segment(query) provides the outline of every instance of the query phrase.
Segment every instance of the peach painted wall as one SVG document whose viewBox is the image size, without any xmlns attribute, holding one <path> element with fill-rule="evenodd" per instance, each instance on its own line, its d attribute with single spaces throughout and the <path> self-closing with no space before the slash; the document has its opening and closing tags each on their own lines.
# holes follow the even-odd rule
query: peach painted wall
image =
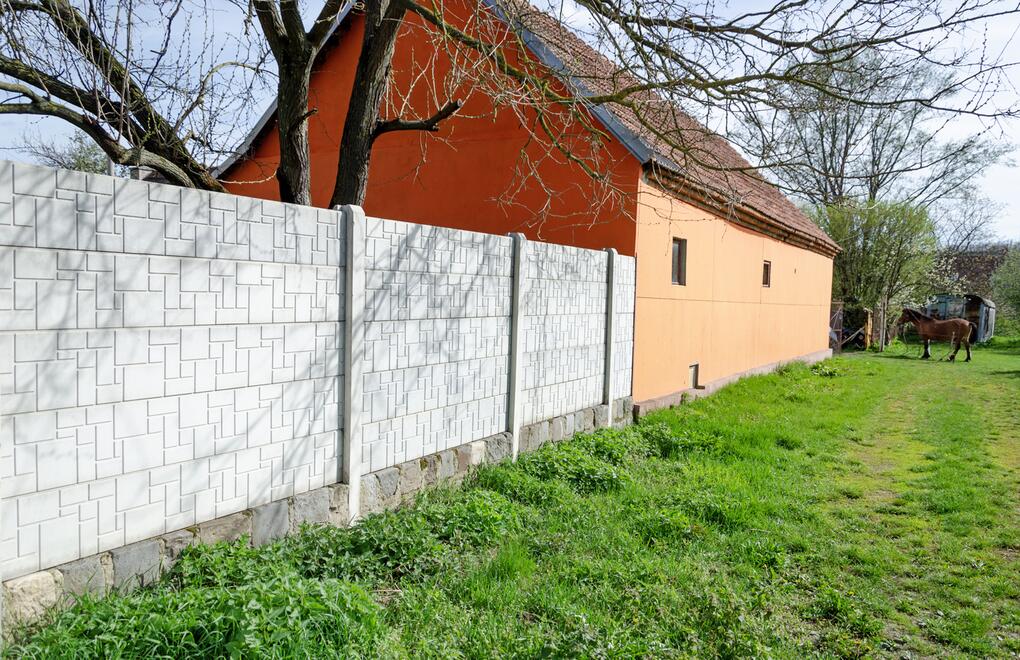
<svg viewBox="0 0 1020 660">
<path fill-rule="evenodd" d="M 536 139 L 517 114 L 504 107 L 495 108 L 488 94 L 463 88 L 450 96 L 467 102 L 455 116 L 442 123 L 439 133 L 403 132 L 382 135 L 373 147 L 365 209 L 369 215 L 497 234 L 519 231 L 532 239 L 597 249 L 614 246 L 621 254 L 634 255 L 636 193 L 641 167 L 622 144 L 610 139 L 602 149 L 592 152 L 588 135 L 567 134 L 574 154 L 585 158 L 596 154 L 619 192 L 613 204 L 592 203 L 601 191 L 581 168 Z M 311 106 L 318 110 L 309 120 L 314 205 L 328 205 L 336 175 L 338 147 L 364 26 L 363 16 L 353 15 L 346 20 L 337 45 L 322 58 L 313 74 Z M 419 117 L 431 115 L 439 104 L 426 87 L 410 85 L 434 53 L 421 20 L 410 14 L 398 42 L 393 62 L 394 86 L 413 90 L 410 97 Z M 278 136 L 273 125 L 255 145 L 254 157 L 240 162 L 223 175 L 231 193 L 278 200 L 277 182 L 273 176 L 278 160 Z M 521 178 L 518 169 L 524 153 L 535 166 L 536 176 Z M 442 80 L 450 64 L 443 53 L 436 58 L 435 79 Z M 468 9 L 449 0 L 443 4 L 450 16 Z M 509 191 L 521 186 L 512 206 L 499 203 Z"/>
<path fill-rule="evenodd" d="M 634 401 L 643 401 L 689 388 L 689 365 L 699 362 L 699 378 L 702 384 L 755 367 L 825 349 L 828 345 L 828 319 L 832 270 L 832 259 L 746 230 L 678 200 L 642 180 L 638 193 L 637 283 L 634 376 Z M 671 284 L 672 238 L 687 238 L 687 286 Z M 772 261 L 771 287 L 762 287 L 762 261 Z"/>
</svg>

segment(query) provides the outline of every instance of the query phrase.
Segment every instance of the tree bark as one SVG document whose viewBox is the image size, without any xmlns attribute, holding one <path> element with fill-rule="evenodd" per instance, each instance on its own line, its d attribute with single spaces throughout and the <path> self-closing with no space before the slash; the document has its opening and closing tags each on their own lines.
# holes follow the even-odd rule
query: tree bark
<svg viewBox="0 0 1020 660">
<path fill-rule="evenodd" d="M 374 140 L 381 106 L 388 83 L 390 64 L 406 8 L 400 0 L 384 1 L 370 3 L 366 10 L 366 26 L 348 110 L 345 119 L 339 150 L 339 159 L 335 185 L 329 207 L 346 204 L 363 205 L 366 193 L 372 144 Z"/>
<path fill-rule="evenodd" d="M 277 96 L 280 148 L 280 161 L 277 172 L 281 201 L 311 206 L 311 173 L 308 128 L 308 118 L 314 111 L 309 111 L 309 93 L 311 66 L 314 57 L 298 52 L 286 67 L 281 67 Z"/>
</svg>

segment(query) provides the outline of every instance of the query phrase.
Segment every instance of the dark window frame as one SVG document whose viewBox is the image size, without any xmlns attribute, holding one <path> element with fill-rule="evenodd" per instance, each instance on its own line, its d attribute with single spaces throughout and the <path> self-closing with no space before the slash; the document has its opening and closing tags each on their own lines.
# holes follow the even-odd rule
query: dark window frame
<svg viewBox="0 0 1020 660">
<path fill-rule="evenodd" d="M 687 239 L 674 237 L 671 244 L 671 281 L 673 285 L 686 286 L 687 246 Z"/>
<path fill-rule="evenodd" d="M 766 288 L 770 288 L 771 284 L 771 270 L 772 264 L 770 260 L 763 260 L 762 282 L 762 286 Z"/>
</svg>

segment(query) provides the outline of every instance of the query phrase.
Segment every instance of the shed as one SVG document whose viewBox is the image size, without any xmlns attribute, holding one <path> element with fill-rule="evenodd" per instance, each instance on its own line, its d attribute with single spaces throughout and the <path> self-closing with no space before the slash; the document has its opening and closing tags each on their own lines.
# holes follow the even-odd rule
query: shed
<svg viewBox="0 0 1020 660">
<path fill-rule="evenodd" d="M 929 301 L 925 307 L 926 313 L 934 318 L 942 319 L 955 318 L 963 318 L 974 323 L 977 327 L 977 335 L 974 341 L 983 342 L 991 338 L 994 334 L 996 311 L 996 306 L 994 302 L 975 294 L 956 295 L 952 294 L 939 294 Z"/>
</svg>

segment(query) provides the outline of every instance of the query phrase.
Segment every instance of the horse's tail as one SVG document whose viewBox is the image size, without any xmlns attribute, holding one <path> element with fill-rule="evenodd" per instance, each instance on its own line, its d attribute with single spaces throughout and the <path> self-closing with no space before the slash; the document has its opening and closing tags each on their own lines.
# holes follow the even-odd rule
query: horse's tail
<svg viewBox="0 0 1020 660">
<path fill-rule="evenodd" d="M 976 323 L 969 321 L 969 325 L 971 329 L 969 339 L 969 343 L 976 343 L 978 334 L 978 327 Z"/>
</svg>

